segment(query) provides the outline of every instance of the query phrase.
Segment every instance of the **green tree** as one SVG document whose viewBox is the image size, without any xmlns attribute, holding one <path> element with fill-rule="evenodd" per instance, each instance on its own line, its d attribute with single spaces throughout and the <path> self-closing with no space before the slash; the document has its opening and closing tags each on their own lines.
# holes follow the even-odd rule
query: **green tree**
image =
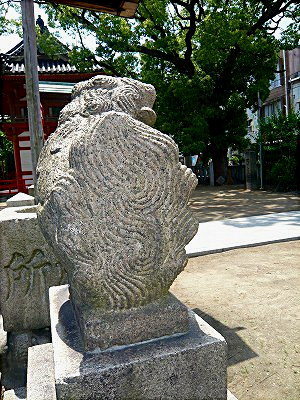
<svg viewBox="0 0 300 400">
<path fill-rule="evenodd" d="M 69 34 L 80 38 L 81 46 L 73 47 L 70 53 L 72 60 L 81 69 L 88 70 L 96 60 L 102 67 L 106 73 L 137 78 L 154 85 L 157 90 L 156 110 L 158 115 L 157 127 L 166 133 L 173 136 L 184 154 L 203 152 L 214 161 L 216 179 L 220 175 L 226 175 L 226 155 L 228 147 L 239 148 L 245 146 L 246 120 L 245 107 L 256 107 L 258 89 L 263 100 L 269 93 L 269 80 L 274 77 L 277 54 L 280 44 L 272 34 L 278 27 L 279 22 L 284 16 L 293 17 L 296 24 L 299 14 L 299 6 L 297 0 L 264 0 L 260 1 L 248 0 L 141 0 L 135 19 L 128 20 L 104 14 L 49 3 L 44 5 L 49 17 L 49 26 L 66 30 Z M 96 52 L 92 52 L 84 43 L 83 35 L 90 35 L 96 38 L 97 44 Z M 286 46 L 297 39 L 295 26 L 293 24 L 284 37 Z"/>
<path fill-rule="evenodd" d="M 1 131 L 0 132 L 0 176 L 4 178 L 8 171 L 8 167 L 13 161 L 13 147 L 12 143 L 8 140 L 5 134 Z"/>
<path fill-rule="evenodd" d="M 299 140 L 300 132 L 300 114 L 292 113 L 286 116 L 282 114 L 274 115 L 266 119 L 260 121 L 260 135 L 264 151 L 264 155 L 263 159 L 264 163 L 265 176 L 267 183 L 275 186 L 277 190 L 292 190 L 296 189 L 297 181 L 296 183 L 297 177 L 296 171 L 297 167 L 297 140 Z"/>
</svg>

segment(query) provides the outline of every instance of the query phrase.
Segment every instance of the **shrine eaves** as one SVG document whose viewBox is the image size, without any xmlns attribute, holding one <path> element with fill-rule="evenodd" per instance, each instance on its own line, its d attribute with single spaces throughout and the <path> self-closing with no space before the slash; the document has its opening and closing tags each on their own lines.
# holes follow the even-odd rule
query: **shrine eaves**
<svg viewBox="0 0 300 400">
<path fill-rule="evenodd" d="M 134 17 L 138 4 L 138 0 L 126 0 L 128 1 L 120 0 L 100 0 L 96 1 L 90 0 L 56 0 L 55 3 L 68 5 L 69 6 L 97 11 L 108 13 L 126 18 L 130 18 Z"/>
</svg>

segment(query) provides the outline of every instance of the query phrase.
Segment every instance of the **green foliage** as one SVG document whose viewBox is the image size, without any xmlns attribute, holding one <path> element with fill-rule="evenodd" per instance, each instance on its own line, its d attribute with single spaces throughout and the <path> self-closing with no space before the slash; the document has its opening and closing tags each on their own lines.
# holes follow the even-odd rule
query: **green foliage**
<svg viewBox="0 0 300 400">
<path fill-rule="evenodd" d="M 247 144 L 244 138 L 247 130 L 245 108 L 257 108 L 257 91 L 263 101 L 269 94 L 269 80 L 274 78 L 278 51 L 281 44 L 272 34 L 276 28 L 276 21 L 285 15 L 295 19 L 282 38 L 286 47 L 294 45 L 298 35 L 297 25 L 299 14 L 299 6 L 297 0 L 286 2 L 282 0 L 267 1 L 247 0 L 140 0 L 136 17 L 130 20 L 106 14 L 48 3 L 43 6 L 48 15 L 48 23 L 50 27 L 65 30 L 69 36 L 80 40 L 81 46 L 74 46 L 69 54 L 73 63 L 83 71 L 91 70 L 93 64 L 98 63 L 106 73 L 137 78 L 154 85 L 157 90 L 157 101 L 155 106 L 158 116 L 156 127 L 174 137 L 185 155 L 205 152 L 207 157 L 212 156 L 218 163 L 221 153 L 225 157 L 228 146 L 242 150 Z M 97 46 L 95 51 L 91 51 L 85 44 L 89 37 L 96 38 Z M 51 45 L 46 38 L 46 47 L 51 51 Z"/>
<path fill-rule="evenodd" d="M 7 138 L 4 132 L 0 131 L 0 159 L 1 161 L 5 161 L 13 152 L 13 144 Z"/>
<path fill-rule="evenodd" d="M 233 155 L 229 160 L 232 164 L 233 165 L 239 165 L 240 163 L 241 157 L 238 155 Z"/>
<path fill-rule="evenodd" d="M 246 133 L 246 107 L 257 108 L 257 95 L 258 89 L 263 100 L 269 94 L 269 80 L 273 78 L 280 44 L 269 32 L 273 25 L 272 18 L 284 15 L 284 2 L 279 0 L 272 2 L 234 0 L 230 2 L 223 0 L 188 1 L 170 0 L 141 0 L 135 20 L 128 20 L 109 15 L 49 4 L 45 5 L 51 26 L 63 28 L 71 35 L 94 35 L 97 39 L 97 47 L 95 56 L 104 67 L 106 72 L 138 78 L 155 86 L 157 90 L 156 110 L 158 115 L 156 126 L 164 132 L 174 137 L 184 154 L 203 152 L 208 154 L 221 151 L 229 146 L 242 150 L 246 145 L 244 137 Z M 75 47 L 69 55 L 77 67 L 85 71 L 92 67 L 93 60 L 90 49 Z M 291 3 L 286 12 L 297 12 L 298 8 Z"/>
<path fill-rule="evenodd" d="M 8 11 L 11 6 L 11 5 L 8 1 L 8 3 L 1 4 L 0 11 L 0 35 L 5 35 L 10 34 L 16 31 L 16 29 L 19 33 L 18 28 L 20 25 L 20 21 L 11 18 L 7 18 Z M 19 7 L 17 5 L 13 5 L 14 9 Z"/>
<path fill-rule="evenodd" d="M 43 53 L 47 54 L 48 56 L 54 60 L 59 58 L 62 55 L 66 55 L 69 51 L 68 47 L 64 45 L 52 34 L 46 29 L 42 34 L 37 26 L 36 32 L 37 30 L 37 45 Z"/>
<path fill-rule="evenodd" d="M 12 143 L 8 140 L 5 134 L 1 131 L 0 132 L 0 178 L 4 178 L 8 172 L 9 171 L 11 164 L 12 166 L 14 162 L 13 151 L 13 147 Z"/>
<path fill-rule="evenodd" d="M 195 75 L 192 79 L 182 75 L 178 75 L 176 79 L 172 79 L 157 81 L 156 73 L 152 74 L 150 69 L 145 74 L 147 77 L 146 81 L 153 84 L 157 88 L 158 92 L 157 101 L 155 107 L 158 117 L 156 125 L 164 132 L 175 138 L 183 154 L 197 154 L 206 150 L 209 137 L 208 126 L 205 117 L 207 111 L 205 105 L 205 94 L 209 88 L 209 82 L 204 74 Z"/>
<path fill-rule="evenodd" d="M 94 62 L 94 58 L 92 56 L 92 52 L 88 49 L 75 46 L 68 54 L 70 58 L 70 62 L 74 65 L 75 65 L 78 70 L 83 71 L 87 71 L 91 70 Z"/>
<path fill-rule="evenodd" d="M 267 181 L 274 185 L 279 189 L 284 190 L 290 190 L 295 188 L 296 184 L 296 166 L 297 162 L 296 158 L 297 138 L 300 134 L 300 114 L 291 113 L 287 117 L 282 114 L 275 115 L 267 119 L 260 122 L 260 133 L 263 146 Z"/>
<path fill-rule="evenodd" d="M 2 35 L 12 33 L 12 29 L 11 27 L 9 23 L 8 25 L 5 15 L 0 15 L 0 35 Z"/>
<path fill-rule="evenodd" d="M 300 40 L 300 6 L 298 5 L 297 7 L 289 12 L 289 10 L 286 14 L 287 17 L 290 18 L 290 22 L 285 30 L 282 34 L 281 39 L 282 48 L 291 50 L 299 46 Z"/>
</svg>

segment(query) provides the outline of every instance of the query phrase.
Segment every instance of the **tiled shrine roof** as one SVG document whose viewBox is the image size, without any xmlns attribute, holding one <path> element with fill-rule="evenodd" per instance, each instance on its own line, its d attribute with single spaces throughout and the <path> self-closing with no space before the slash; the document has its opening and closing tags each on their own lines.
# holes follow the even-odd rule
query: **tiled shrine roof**
<svg viewBox="0 0 300 400">
<path fill-rule="evenodd" d="M 38 72 L 41 74 L 57 74 L 76 73 L 81 72 L 75 66 L 71 64 L 68 56 L 67 55 L 68 50 L 66 46 L 66 54 L 62 54 L 58 55 L 55 60 L 45 54 L 38 46 Z M 7 52 L 0 54 L 1 66 L 2 71 L 1 71 L 3 75 L 22 75 L 25 73 L 24 56 L 24 45 L 22 39 L 17 45 Z M 90 72 L 97 72 L 101 73 L 103 70 L 100 65 L 95 64 Z"/>
</svg>

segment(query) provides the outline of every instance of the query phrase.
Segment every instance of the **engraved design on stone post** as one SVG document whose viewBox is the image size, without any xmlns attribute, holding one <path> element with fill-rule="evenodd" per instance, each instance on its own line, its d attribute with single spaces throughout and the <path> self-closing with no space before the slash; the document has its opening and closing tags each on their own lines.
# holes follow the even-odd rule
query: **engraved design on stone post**
<svg viewBox="0 0 300 400">
<path fill-rule="evenodd" d="M 6 301 L 11 301 L 11 298 L 14 297 L 15 293 L 20 297 L 20 290 L 22 290 L 24 298 L 31 297 L 37 286 L 39 292 L 44 293 L 46 299 L 47 294 L 47 290 L 51 285 L 51 281 L 49 281 L 50 270 L 55 268 L 57 272 L 55 276 L 56 284 L 62 284 L 65 280 L 65 273 L 58 262 L 54 267 L 47 259 L 43 251 L 37 249 L 32 252 L 30 257 L 26 259 L 21 253 L 14 253 L 9 264 L 4 267 L 8 283 L 6 297 Z M 18 287 L 18 292 L 15 291 L 16 284 Z"/>
<path fill-rule="evenodd" d="M 195 175 L 188 169 L 180 164 L 177 145 L 171 138 L 135 119 L 142 109 L 151 109 L 155 96 L 153 87 L 127 79 L 96 77 L 96 79 L 76 85 L 73 101 L 63 110 L 59 127 L 44 148 L 38 165 L 39 221 L 44 235 L 58 253 L 67 269 L 72 297 L 80 306 L 113 310 L 127 309 L 144 305 L 165 295 L 173 281 L 186 265 L 187 259 L 184 247 L 196 233 L 198 225 L 187 206 L 188 199 L 197 182 Z M 53 155 L 53 149 L 57 146 L 65 149 Z M 151 98 L 148 102 L 143 100 L 149 93 Z"/>
</svg>

